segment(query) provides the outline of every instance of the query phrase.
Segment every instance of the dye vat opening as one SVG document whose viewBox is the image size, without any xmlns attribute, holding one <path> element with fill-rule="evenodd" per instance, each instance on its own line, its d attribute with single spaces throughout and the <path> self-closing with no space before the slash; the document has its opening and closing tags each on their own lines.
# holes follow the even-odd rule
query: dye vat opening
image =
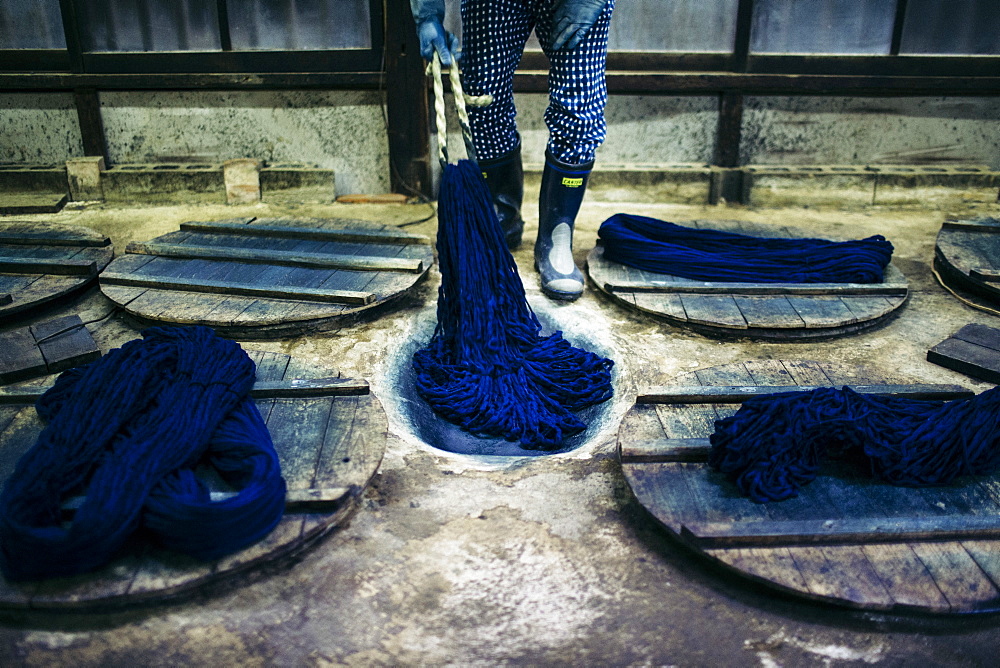
<svg viewBox="0 0 1000 668">
<path fill-rule="evenodd" d="M 427 345 L 433 334 L 436 323 L 434 308 L 428 308 L 421 316 L 409 341 L 398 347 L 393 357 L 388 361 L 383 403 L 388 410 L 396 410 L 400 419 L 415 438 L 436 449 L 462 455 L 502 457 L 532 457 L 566 453 L 580 448 L 591 441 L 611 421 L 616 397 L 574 413 L 586 426 L 585 430 L 566 439 L 560 448 L 549 450 L 524 449 L 518 441 L 509 441 L 499 437 L 481 437 L 472 434 L 436 414 L 425 400 L 417 393 L 412 358 L 414 353 Z M 542 326 L 542 335 L 548 335 L 559 329 L 572 345 L 614 360 L 616 356 L 607 341 L 601 341 L 599 328 L 585 327 L 582 317 L 580 325 L 558 314 L 559 307 L 550 305 L 547 299 L 529 297 L 529 302 Z M 616 389 L 619 372 L 617 366 L 612 371 L 612 382 Z"/>
</svg>

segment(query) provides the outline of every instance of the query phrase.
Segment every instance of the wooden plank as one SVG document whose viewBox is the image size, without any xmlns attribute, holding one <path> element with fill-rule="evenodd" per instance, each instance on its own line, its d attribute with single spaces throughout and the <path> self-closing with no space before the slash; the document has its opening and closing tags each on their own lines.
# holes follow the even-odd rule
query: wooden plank
<svg viewBox="0 0 1000 668">
<path fill-rule="evenodd" d="M 111 241 L 109 237 L 93 238 L 87 238 L 67 236 L 55 236 L 50 233 L 19 232 L 15 234 L 8 229 L 0 230 L 0 245 L 16 245 L 74 247 L 105 247 L 111 245 Z"/>
<path fill-rule="evenodd" d="M 890 313 L 901 305 L 905 299 L 901 298 L 894 299 L 878 296 L 862 297 L 842 296 L 841 301 L 855 317 L 857 322 L 867 322 L 878 318 Z"/>
<path fill-rule="evenodd" d="M 785 297 L 781 295 L 765 296 L 752 296 L 734 295 L 734 299 L 749 327 L 781 329 L 804 327 L 804 322 Z"/>
<path fill-rule="evenodd" d="M 941 592 L 948 599 L 952 612 L 970 612 L 985 604 L 991 607 L 995 606 L 1000 592 L 960 543 L 948 542 L 913 543 L 911 547 L 927 568 Z"/>
<path fill-rule="evenodd" d="M 931 348 L 927 353 L 927 360 L 946 368 L 977 378 L 996 383 L 1000 383 L 1000 353 L 996 350 L 965 341 L 953 338 L 949 338 Z"/>
<path fill-rule="evenodd" d="M 413 273 L 422 273 L 425 267 L 421 259 L 395 258 L 368 255 L 362 256 L 350 256 L 331 254 L 238 248 L 217 246 L 196 246 L 175 244 L 131 242 L 127 247 L 126 252 L 130 253 L 182 258 L 197 258 L 217 260 L 233 260 L 241 262 L 317 268 L 341 268 L 362 271 L 399 271 Z"/>
<path fill-rule="evenodd" d="M 991 265 L 989 258 L 983 256 L 978 249 L 974 248 L 968 235 L 953 234 L 949 235 L 943 231 L 939 236 L 936 243 L 936 254 L 939 254 L 947 265 L 968 276 L 973 269 L 987 267 Z M 979 282 L 993 290 L 993 286 Z"/>
<path fill-rule="evenodd" d="M 931 399 L 950 400 L 974 396 L 974 392 L 957 385 L 939 384 L 885 385 L 840 384 L 828 386 L 820 385 L 748 385 L 711 386 L 701 385 L 669 385 L 640 390 L 636 399 L 636 404 L 655 403 L 683 403 L 690 404 L 713 403 L 740 403 L 749 398 L 782 392 L 795 391 L 809 391 L 825 387 L 848 388 L 860 394 L 872 394 L 889 395 L 917 399 Z"/>
<path fill-rule="evenodd" d="M 1000 220 L 993 218 L 985 217 L 987 218 L 963 220 L 947 220 L 943 222 L 942 227 L 944 229 L 968 232 L 983 233 L 995 233 L 1000 232 Z"/>
<path fill-rule="evenodd" d="M 8 331 L 0 335 L 0 383 L 9 383 L 40 375 L 44 375 L 47 371 L 46 361 L 35 342 L 29 328 L 25 327 Z"/>
<path fill-rule="evenodd" d="M 834 517 L 824 520 L 785 520 L 781 521 L 697 523 L 685 524 L 681 533 L 709 548 L 808 545 L 865 544 L 877 542 L 909 542 L 996 538 L 1000 536 L 1000 516 L 948 515 L 935 517 Z"/>
<path fill-rule="evenodd" d="M 772 585 L 776 585 L 785 590 L 800 594 L 808 591 L 808 586 L 789 550 L 784 548 L 773 549 L 740 549 L 706 550 L 705 554 L 722 562 L 744 575 L 748 575 L 754 580 Z"/>
<path fill-rule="evenodd" d="M 681 301 L 688 321 L 698 324 L 727 327 L 735 329 L 747 329 L 747 324 L 738 306 L 732 296 L 727 295 L 681 294 Z"/>
<path fill-rule="evenodd" d="M 262 382 L 256 382 L 251 390 L 251 396 L 255 398 L 303 397 L 356 396 L 369 394 L 369 383 L 362 379 L 340 378 L 319 378 L 317 379 L 285 379 L 280 381 Z"/>
<path fill-rule="evenodd" d="M 976 279 L 990 283 L 1000 282 L 1000 271 L 994 268 L 976 267 L 971 269 L 969 273 L 970 277 Z"/>
<path fill-rule="evenodd" d="M 285 399 L 366 395 L 370 392 L 368 382 L 362 379 L 335 378 L 323 379 L 288 379 L 277 381 L 257 381 L 251 389 L 250 396 L 255 399 L 284 398 Z M 0 404 L 33 404 L 51 385 L 23 385 L 11 387 L 0 387 Z"/>
<path fill-rule="evenodd" d="M 429 245 L 431 242 L 429 238 L 422 235 L 416 235 L 392 229 L 344 228 L 338 229 L 267 225 L 245 225 L 216 222 L 187 222 L 180 225 L 182 231 L 209 232 L 220 234 L 237 234 L 251 236 L 303 239 L 330 241 L 372 242 L 386 244 L 416 244 Z"/>
<path fill-rule="evenodd" d="M 807 591 L 815 597 L 851 603 L 864 609 L 887 610 L 893 606 L 895 600 L 886 589 L 883 581 L 873 569 L 860 548 L 845 546 L 832 546 L 823 548 L 805 547 L 788 548 L 791 556 L 807 584 Z"/>
<path fill-rule="evenodd" d="M 950 337 L 952 338 L 964 341 L 995 350 L 1000 351 L 1000 330 L 992 327 L 975 323 L 971 323 L 964 326 Z"/>
<path fill-rule="evenodd" d="M 31 325 L 30 329 L 38 347 L 46 362 L 48 373 L 56 373 L 98 359 L 101 355 L 100 349 L 78 315 L 72 315 Z"/>
<path fill-rule="evenodd" d="M 0 272 L 9 273 L 34 274 L 50 274 L 74 276 L 79 275 L 87 276 L 95 274 L 97 270 L 96 262 L 87 260 L 69 259 L 28 258 L 0 255 Z"/>
<path fill-rule="evenodd" d="M 847 283 L 770 283 L 690 281 L 676 282 L 657 280 L 652 282 L 623 281 L 615 283 L 607 282 L 603 286 L 607 292 L 646 292 L 670 294 L 735 295 L 801 295 L 874 296 L 902 296 L 908 294 L 908 284 L 873 283 L 869 284 Z"/>
<path fill-rule="evenodd" d="M 340 501 L 350 490 L 345 487 L 317 488 L 287 490 L 285 500 L 285 512 L 321 512 Z M 76 496 L 67 498 L 59 507 L 64 516 L 70 517 L 81 507 L 85 500 L 86 496 Z M 209 493 L 210 502 L 217 503 L 236 497 L 239 492 L 232 491 L 226 492 L 214 491 Z"/>
<path fill-rule="evenodd" d="M 204 292 L 218 294 L 237 295 L 290 300 L 300 300 L 359 305 L 368 305 L 376 299 L 372 293 L 337 290 L 288 287 L 250 287 L 236 283 L 150 276 L 142 276 L 110 271 L 105 271 L 100 278 L 101 282 L 110 285 L 119 285 L 152 288 L 158 290 Z"/>
<path fill-rule="evenodd" d="M 616 296 L 623 299 L 631 299 L 637 308 L 681 321 L 687 321 L 687 316 L 679 295 L 644 293 L 617 293 Z"/>
<path fill-rule="evenodd" d="M 620 444 L 621 462 L 638 463 L 681 462 L 707 462 L 711 449 L 710 439 L 706 438 L 662 438 L 655 440 L 638 440 Z"/>
<path fill-rule="evenodd" d="M 843 302 L 839 296 L 825 296 L 815 295 L 810 297 L 798 296 L 789 296 L 788 301 L 802 319 L 807 329 L 832 327 L 855 323 L 859 320 L 854 314 Z"/>
</svg>

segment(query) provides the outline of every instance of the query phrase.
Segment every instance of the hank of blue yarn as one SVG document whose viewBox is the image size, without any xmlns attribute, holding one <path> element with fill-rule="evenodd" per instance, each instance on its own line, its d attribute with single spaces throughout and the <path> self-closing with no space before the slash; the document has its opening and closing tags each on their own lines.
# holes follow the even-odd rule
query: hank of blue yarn
<svg viewBox="0 0 1000 668">
<path fill-rule="evenodd" d="M 733 416 L 715 422 L 709 465 L 732 478 L 741 493 L 757 502 L 778 501 L 796 496 L 802 487 L 815 479 L 824 461 L 834 458 L 848 458 L 863 462 L 875 478 L 895 485 L 921 487 L 947 484 L 962 476 L 990 474 L 1000 468 L 1000 388 L 991 389 L 974 397 L 950 401 L 920 400 L 889 396 L 860 394 L 846 387 L 779 393 L 751 398 Z"/>
<path fill-rule="evenodd" d="M 89 365 L 64 372 L 35 405 L 39 416 L 47 423 L 34 446 L 21 458 L 0 494 L 0 567 L 8 580 L 26 580 L 78 574 L 96 569 L 112 559 L 140 527 L 164 547 L 207 561 L 241 549 L 265 536 L 280 520 L 284 511 L 285 485 L 269 434 L 249 394 L 255 378 L 255 365 L 237 343 L 218 338 L 210 328 L 153 328 Z M 214 503 L 206 486 L 194 472 L 198 466 L 211 466 L 237 493 Z M 66 523 L 62 505 L 72 496 L 84 497 L 72 520 Z"/>
<path fill-rule="evenodd" d="M 812 283 L 878 283 L 883 281 L 884 271 L 892 256 L 893 245 L 879 234 L 864 239 L 839 242 L 813 238 L 766 238 L 708 229 L 695 229 L 648 217 L 619 213 L 608 218 L 598 229 L 605 259 L 647 271 L 706 281 Z"/>
<path fill-rule="evenodd" d="M 467 159 L 444 167 L 439 196 L 437 248 L 442 281 L 439 289 L 436 330 L 428 346 L 413 355 L 417 391 L 439 415 L 476 435 L 518 440 L 525 449 L 556 449 L 568 437 L 587 427 L 573 412 L 610 399 L 612 361 L 573 346 L 558 331 L 549 336 L 541 336 L 541 325 L 528 304 L 515 262 L 508 249 L 487 187 L 478 167 Z"/>
</svg>

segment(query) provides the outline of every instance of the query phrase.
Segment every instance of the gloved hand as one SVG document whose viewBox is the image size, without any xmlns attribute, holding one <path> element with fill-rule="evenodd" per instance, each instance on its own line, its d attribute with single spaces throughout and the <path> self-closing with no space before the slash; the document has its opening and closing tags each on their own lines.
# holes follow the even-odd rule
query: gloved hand
<svg viewBox="0 0 1000 668">
<path fill-rule="evenodd" d="M 453 52 L 456 60 L 458 56 L 457 50 L 458 44 L 457 37 L 445 30 L 443 24 L 445 13 L 445 5 L 444 0 L 410 0 L 411 9 L 417 26 L 417 33 L 420 45 L 420 54 L 426 61 L 431 61 L 436 50 L 439 55 L 443 67 L 450 67 L 453 61 Z"/>
<path fill-rule="evenodd" d="M 604 8 L 607 0 L 555 0 L 554 4 L 552 26 L 550 32 L 550 47 L 554 50 L 575 48 L 594 24 Z"/>
</svg>

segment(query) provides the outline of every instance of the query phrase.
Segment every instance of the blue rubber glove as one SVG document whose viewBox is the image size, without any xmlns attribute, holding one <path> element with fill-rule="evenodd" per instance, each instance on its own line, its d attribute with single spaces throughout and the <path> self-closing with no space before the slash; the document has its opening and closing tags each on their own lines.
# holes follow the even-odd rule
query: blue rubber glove
<svg viewBox="0 0 1000 668">
<path fill-rule="evenodd" d="M 595 23 L 603 10 L 607 0 L 556 0 L 554 4 L 552 25 L 550 33 L 550 48 L 554 50 L 566 49 L 570 50 L 576 47 Z"/>
<path fill-rule="evenodd" d="M 445 0 L 410 0 L 411 10 L 416 23 L 421 55 L 426 61 L 431 61 L 436 50 L 444 67 L 450 67 L 453 61 L 453 52 L 455 60 L 459 57 L 457 52 L 458 44 L 457 37 L 445 30 L 443 24 L 445 13 Z"/>
</svg>

